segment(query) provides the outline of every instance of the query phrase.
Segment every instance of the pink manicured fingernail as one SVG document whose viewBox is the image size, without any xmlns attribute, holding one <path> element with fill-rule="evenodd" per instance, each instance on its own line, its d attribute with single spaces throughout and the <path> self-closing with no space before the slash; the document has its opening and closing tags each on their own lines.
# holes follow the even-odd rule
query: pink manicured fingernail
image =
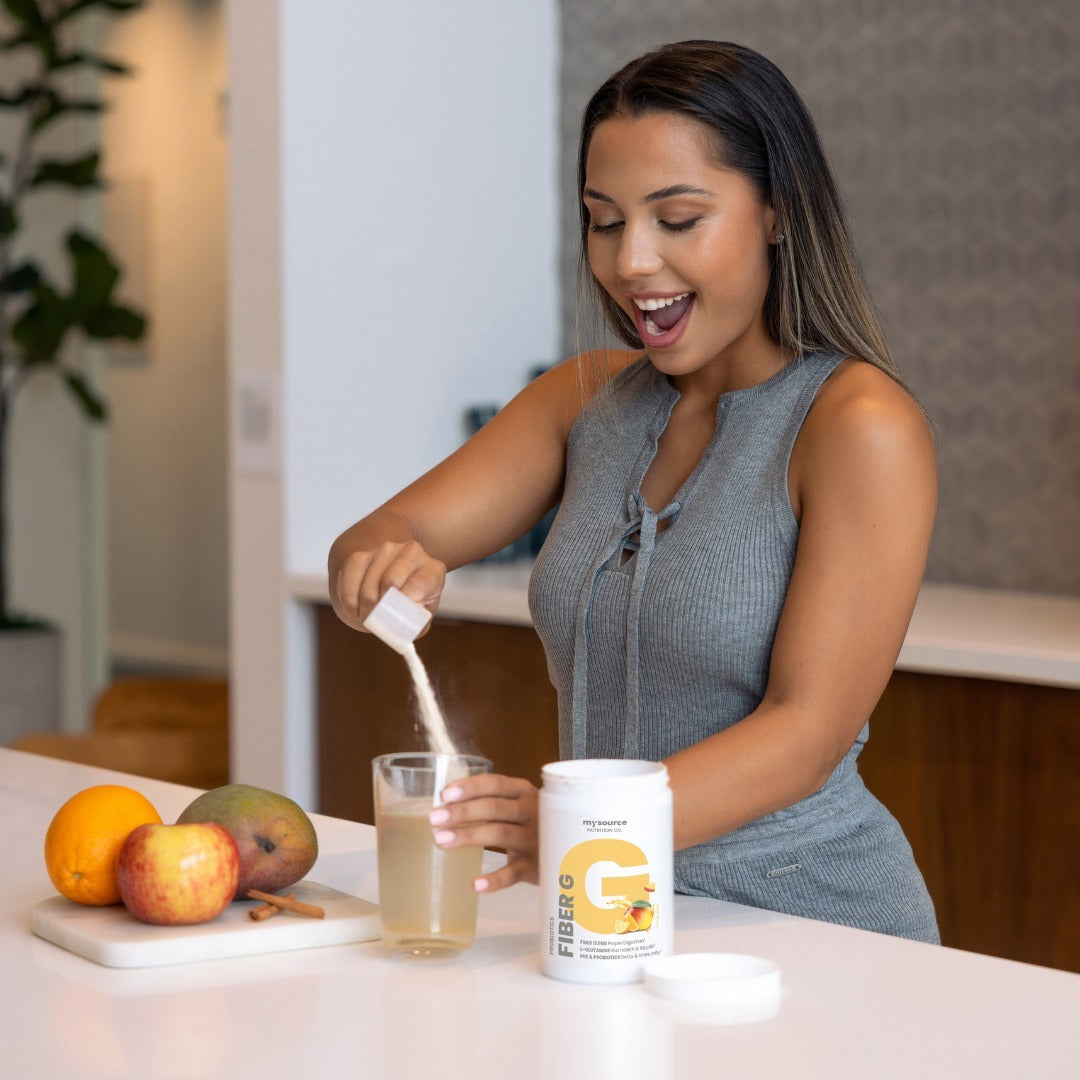
<svg viewBox="0 0 1080 1080">
<path fill-rule="evenodd" d="M 460 788 L 454 787 L 447 787 L 442 793 L 442 798 L 444 802 L 450 802 L 458 800 L 462 797 L 462 792 Z"/>
<path fill-rule="evenodd" d="M 429 812 L 429 820 L 430 824 L 435 825 L 443 824 L 449 820 L 450 816 L 450 812 L 442 807 Z"/>
<path fill-rule="evenodd" d="M 488 890 L 489 886 L 489 881 L 485 878 L 478 878 L 473 882 L 474 891 L 478 892 L 484 892 Z"/>
<path fill-rule="evenodd" d="M 454 832 L 450 830 L 435 831 L 434 838 L 435 843 L 439 845 L 446 845 L 452 843 L 454 839 Z"/>
</svg>

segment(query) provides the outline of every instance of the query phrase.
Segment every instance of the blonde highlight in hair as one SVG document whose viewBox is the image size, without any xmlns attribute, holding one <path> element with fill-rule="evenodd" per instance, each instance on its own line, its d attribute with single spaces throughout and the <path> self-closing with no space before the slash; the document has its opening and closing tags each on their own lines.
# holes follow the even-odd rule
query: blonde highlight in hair
<svg viewBox="0 0 1080 1080">
<path fill-rule="evenodd" d="M 839 205 L 820 207 L 818 215 L 808 212 L 810 201 L 800 189 L 801 205 L 776 207 L 778 233 L 784 236 L 774 249 L 772 281 L 765 305 L 766 325 L 772 337 L 782 346 L 799 354 L 833 348 L 871 363 L 899 381 L 900 377 L 891 355 Z M 814 281 L 814 288 L 803 288 L 803 281 Z"/>
</svg>

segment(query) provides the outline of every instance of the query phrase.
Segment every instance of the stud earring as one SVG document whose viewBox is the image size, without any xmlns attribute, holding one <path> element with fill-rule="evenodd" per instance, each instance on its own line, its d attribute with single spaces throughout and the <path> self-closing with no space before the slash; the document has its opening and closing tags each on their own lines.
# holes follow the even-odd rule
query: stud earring
<svg viewBox="0 0 1080 1080">
<path fill-rule="evenodd" d="M 785 239 L 785 235 L 782 233 L 777 233 L 774 241 L 778 244 L 782 243 Z"/>
</svg>

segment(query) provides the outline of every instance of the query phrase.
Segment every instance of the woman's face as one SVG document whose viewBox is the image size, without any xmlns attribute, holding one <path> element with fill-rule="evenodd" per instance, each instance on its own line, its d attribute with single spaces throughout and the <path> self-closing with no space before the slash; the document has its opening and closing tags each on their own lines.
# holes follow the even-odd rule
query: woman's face
<svg viewBox="0 0 1080 1080">
<path fill-rule="evenodd" d="M 722 381 L 753 385 L 783 364 L 766 330 L 762 311 L 770 274 L 769 246 L 774 240 L 775 214 L 744 175 L 717 163 L 705 127 L 674 113 L 648 113 L 638 118 L 611 118 L 596 127 L 587 153 L 584 201 L 589 213 L 588 258 L 592 273 L 617 304 L 631 317 L 652 363 L 674 377 L 713 368 Z"/>
</svg>

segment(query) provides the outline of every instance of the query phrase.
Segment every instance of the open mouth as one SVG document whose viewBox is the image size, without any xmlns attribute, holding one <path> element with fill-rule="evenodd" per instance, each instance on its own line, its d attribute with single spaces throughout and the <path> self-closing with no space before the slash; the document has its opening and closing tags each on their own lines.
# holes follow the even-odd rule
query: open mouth
<svg viewBox="0 0 1080 1080">
<path fill-rule="evenodd" d="M 634 299 L 634 314 L 639 334 L 646 345 L 660 346 L 670 344 L 680 335 L 696 295 L 690 291 L 671 297 L 663 297 L 644 299 Z"/>
</svg>

